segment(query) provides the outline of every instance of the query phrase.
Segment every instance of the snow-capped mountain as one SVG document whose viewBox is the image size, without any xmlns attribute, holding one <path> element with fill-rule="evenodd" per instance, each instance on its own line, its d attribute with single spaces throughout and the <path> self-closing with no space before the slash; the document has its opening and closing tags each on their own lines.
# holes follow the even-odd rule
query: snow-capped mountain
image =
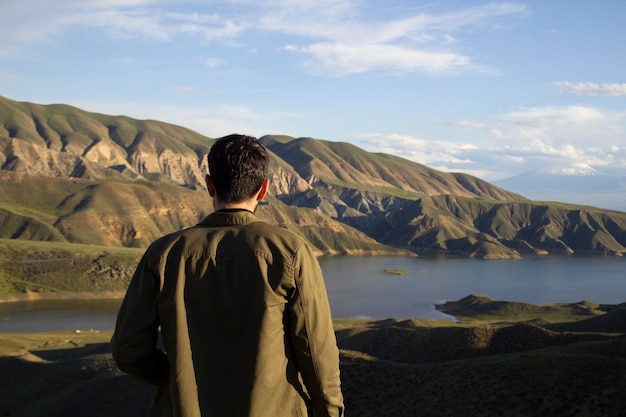
<svg viewBox="0 0 626 417">
<path fill-rule="evenodd" d="M 580 163 L 569 166 L 561 167 L 553 167 L 548 169 L 538 170 L 541 171 L 547 171 L 550 175 L 559 176 L 563 176 L 567 177 L 570 176 L 580 177 L 602 175 L 594 168 L 586 164 Z"/>
<path fill-rule="evenodd" d="M 622 171 L 595 168 L 586 164 L 573 164 L 568 166 L 548 165 L 541 168 L 499 181 L 492 181 L 495 185 L 520 194 L 534 200 L 557 201 L 579 204 L 590 205 L 603 208 L 626 211 L 626 170 Z"/>
</svg>

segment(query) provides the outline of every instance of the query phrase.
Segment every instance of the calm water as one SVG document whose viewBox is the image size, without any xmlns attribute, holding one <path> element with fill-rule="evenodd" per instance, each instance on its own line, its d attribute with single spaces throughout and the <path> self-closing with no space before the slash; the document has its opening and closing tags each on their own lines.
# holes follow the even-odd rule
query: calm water
<svg viewBox="0 0 626 417">
<path fill-rule="evenodd" d="M 587 300 L 611 304 L 626 302 L 626 258 L 594 257 L 551 257 L 530 257 L 519 260 L 480 260 L 461 258 L 345 257 L 323 257 L 320 261 L 325 277 L 333 315 L 337 318 L 382 318 L 395 317 L 452 318 L 436 311 L 433 306 L 448 300 L 456 300 L 472 293 L 482 293 L 501 300 L 516 300 L 539 304 Z M 39 301 L 8 303 L 0 303 L 0 332 L 94 329 L 112 330 L 120 300 L 72 300 L 68 301 Z M 402 269 L 407 271 L 405 275 L 385 274 L 384 269 Z"/>
<path fill-rule="evenodd" d="M 451 300 L 457 300 L 472 293 L 481 293 L 500 300 L 515 300 L 538 304 L 587 300 L 612 304 L 626 302 L 626 258 L 592 257 L 551 257 L 529 257 L 519 260 L 482 260 L 463 258 L 348 258 L 342 257 L 321 259 L 321 264 L 326 276 L 327 287 L 334 317 L 360 317 L 367 318 L 410 317 L 451 318 L 434 310 L 434 305 Z M 407 274 L 401 276 L 385 273 L 384 269 L 405 269 Z"/>
</svg>

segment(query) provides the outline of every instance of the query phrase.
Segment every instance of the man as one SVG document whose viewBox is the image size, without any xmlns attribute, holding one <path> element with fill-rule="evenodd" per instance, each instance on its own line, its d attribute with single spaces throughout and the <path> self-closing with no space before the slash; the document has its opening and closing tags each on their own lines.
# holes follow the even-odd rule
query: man
<svg viewBox="0 0 626 417">
<path fill-rule="evenodd" d="M 268 153 L 254 137 L 231 135 L 216 141 L 208 154 L 209 174 L 205 179 L 208 191 L 213 200 L 214 212 L 197 225 L 158 239 L 147 249 L 132 279 L 119 312 L 112 344 L 113 357 L 121 370 L 136 378 L 159 386 L 149 412 L 154 416 L 209 416 L 222 417 L 255 416 L 261 417 L 304 416 L 342 416 L 344 411 L 339 372 L 339 359 L 326 291 L 317 259 L 302 238 L 288 231 L 260 221 L 254 214 L 258 204 L 266 196 L 269 181 L 266 177 Z M 159 326 L 165 353 L 157 347 Z"/>
</svg>

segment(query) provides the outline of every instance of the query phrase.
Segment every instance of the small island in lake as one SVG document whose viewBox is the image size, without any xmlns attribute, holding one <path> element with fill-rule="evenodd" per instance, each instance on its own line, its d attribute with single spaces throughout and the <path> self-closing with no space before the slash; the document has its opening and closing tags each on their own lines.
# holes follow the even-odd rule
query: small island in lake
<svg viewBox="0 0 626 417">
<path fill-rule="evenodd" d="M 403 275 L 407 273 L 407 270 L 401 269 L 384 269 L 384 272 L 387 273 L 397 275 Z"/>
<path fill-rule="evenodd" d="M 340 352 L 342 385 L 347 410 L 351 416 L 440 416 L 461 415 L 484 416 L 622 416 L 626 403 L 626 304 L 605 305 L 587 301 L 540 306 L 512 301 L 499 301 L 482 294 L 473 294 L 456 301 L 449 301 L 437 306 L 438 310 L 454 316 L 458 321 L 413 318 L 405 319 L 366 320 L 336 319 L 334 323 Z M 25 416 L 47 415 L 51 416 L 86 415 L 97 417 L 127 417 L 143 415 L 154 393 L 154 387 L 135 381 L 117 370 L 110 355 L 110 332 L 83 331 L 41 333 L 0 333 L 0 415 Z"/>
</svg>

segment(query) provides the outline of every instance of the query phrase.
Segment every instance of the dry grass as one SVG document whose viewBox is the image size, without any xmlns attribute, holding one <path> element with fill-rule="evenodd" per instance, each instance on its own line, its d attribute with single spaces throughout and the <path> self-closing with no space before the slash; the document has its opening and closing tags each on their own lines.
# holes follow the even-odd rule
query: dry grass
<svg viewBox="0 0 626 417">
<path fill-rule="evenodd" d="M 348 415 L 356 417 L 384 416 L 622 416 L 626 405 L 626 336 L 613 334 L 558 332 L 527 323 L 466 325 L 444 321 L 415 319 L 374 321 L 341 320 L 335 323 L 341 352 L 342 383 Z M 109 347 L 110 332 L 55 332 L 43 334 L 0 334 L 0 415 L 27 417 L 42 416 L 68 416 L 119 417 L 143 415 L 151 399 L 153 388 L 139 383 L 120 373 L 114 366 Z"/>
</svg>

